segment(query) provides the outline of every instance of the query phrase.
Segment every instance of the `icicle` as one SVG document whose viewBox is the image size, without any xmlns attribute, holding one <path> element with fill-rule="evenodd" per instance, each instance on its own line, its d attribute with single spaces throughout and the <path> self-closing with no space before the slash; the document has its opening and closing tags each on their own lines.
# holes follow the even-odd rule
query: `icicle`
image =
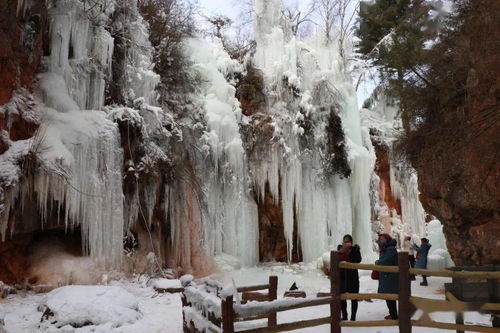
<svg viewBox="0 0 500 333">
<path fill-rule="evenodd" d="M 73 111 L 65 113 L 59 113 L 49 109 L 45 139 L 43 143 L 42 158 L 51 172 L 40 172 L 35 175 L 34 188 L 43 220 L 47 219 L 48 203 L 54 201 L 64 206 L 66 214 L 66 227 L 73 225 L 81 226 L 82 242 L 85 246 L 84 250 L 94 258 L 116 265 L 120 264 L 122 255 L 122 241 L 124 233 L 124 224 L 122 182 L 123 155 L 117 126 L 106 118 L 102 112 L 91 112 Z"/>
<path fill-rule="evenodd" d="M 64 78 L 71 98 L 75 100 L 80 109 L 86 109 L 101 110 L 104 104 L 105 80 L 111 73 L 111 65 L 114 45 L 114 41 L 110 34 L 105 28 L 90 21 L 80 2 L 70 3 L 63 0 L 55 0 L 53 8 L 49 9 L 50 26 L 49 31 L 50 41 L 49 72 L 58 74 Z"/>
</svg>

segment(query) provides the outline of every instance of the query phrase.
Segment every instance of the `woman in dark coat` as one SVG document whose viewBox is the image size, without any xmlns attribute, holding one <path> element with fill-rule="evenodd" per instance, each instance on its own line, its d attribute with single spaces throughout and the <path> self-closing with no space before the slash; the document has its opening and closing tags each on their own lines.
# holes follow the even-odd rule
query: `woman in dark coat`
<svg viewBox="0 0 500 333">
<path fill-rule="evenodd" d="M 419 248 L 417 245 L 413 245 L 413 249 L 418 253 L 418 258 L 415 265 L 416 268 L 425 269 L 427 269 L 427 260 L 428 254 L 432 245 L 430 244 L 428 239 L 426 238 L 421 238 L 421 245 Z M 427 276 L 423 275 L 423 281 L 419 284 L 422 286 L 426 286 L 428 285 Z"/>
<path fill-rule="evenodd" d="M 380 252 L 379 260 L 375 263 L 378 265 L 398 266 L 398 254 L 396 249 L 397 241 L 387 234 L 381 234 L 378 241 Z M 379 282 L 378 293 L 398 294 L 399 290 L 399 273 L 380 272 L 379 277 Z M 396 301 L 390 300 L 386 300 L 390 315 L 385 317 L 387 319 L 398 319 Z"/>
<path fill-rule="evenodd" d="M 360 248 L 358 245 L 353 245 L 353 240 L 351 235 L 345 235 L 343 238 L 343 243 L 337 247 L 340 252 L 340 261 L 343 261 L 355 263 L 360 263 L 362 259 L 361 257 Z M 341 293 L 359 293 L 359 275 L 357 269 L 341 269 Z M 358 300 L 351 300 L 351 321 L 355 321 L 358 304 Z M 347 301 L 343 300 L 341 304 L 342 314 L 342 320 L 348 320 L 347 305 Z"/>
</svg>

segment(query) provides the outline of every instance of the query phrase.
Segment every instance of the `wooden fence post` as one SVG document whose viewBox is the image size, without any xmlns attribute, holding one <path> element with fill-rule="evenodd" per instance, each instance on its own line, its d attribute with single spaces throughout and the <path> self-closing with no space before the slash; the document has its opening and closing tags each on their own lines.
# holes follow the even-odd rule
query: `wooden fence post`
<svg viewBox="0 0 500 333">
<path fill-rule="evenodd" d="M 268 290 L 269 297 L 269 301 L 272 301 L 277 299 L 277 295 L 278 277 L 276 276 L 269 276 L 269 292 Z M 276 326 L 277 324 L 277 313 L 276 312 L 272 313 L 268 316 L 268 327 Z"/>
<path fill-rule="evenodd" d="M 222 300 L 221 306 L 223 333 L 234 333 L 234 317 L 233 300 L 233 296 L 229 296 Z"/>
<path fill-rule="evenodd" d="M 409 271 L 409 257 L 408 252 L 400 252 L 398 255 L 399 277 L 399 296 L 398 300 L 399 320 L 399 333 L 412 333 L 412 328 L 411 324 L 412 308 L 410 303 L 411 291 L 411 283 Z"/>
<path fill-rule="evenodd" d="M 332 299 L 330 304 L 331 318 L 330 326 L 331 324 L 331 333 L 341 333 L 341 328 L 340 324 L 341 318 L 341 298 L 340 300 L 341 283 L 340 279 L 341 279 L 339 264 L 340 260 L 340 253 L 337 251 L 331 251 L 330 256 L 330 283 L 331 289 L 330 291 Z"/>
<path fill-rule="evenodd" d="M 465 324 L 464 323 L 464 313 L 462 312 L 455 312 L 455 323 L 461 325 Z M 463 286 L 462 284 L 465 280 L 462 279 L 452 278 L 452 281 L 453 285 L 457 285 L 460 286 L 461 289 Z M 465 331 L 457 328 L 456 333 L 465 333 Z M 462 294 L 462 290 L 460 290 L 460 294 Z"/>
</svg>

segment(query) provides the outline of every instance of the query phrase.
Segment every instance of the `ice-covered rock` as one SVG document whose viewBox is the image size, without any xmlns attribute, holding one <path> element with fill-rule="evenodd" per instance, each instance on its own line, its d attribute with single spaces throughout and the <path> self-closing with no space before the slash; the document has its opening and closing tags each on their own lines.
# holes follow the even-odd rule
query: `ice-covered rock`
<svg viewBox="0 0 500 333">
<path fill-rule="evenodd" d="M 142 315 L 140 311 L 137 298 L 122 288 L 117 286 L 66 286 L 54 290 L 49 293 L 46 300 L 45 305 L 47 309 L 44 314 L 44 319 L 46 319 L 51 323 L 55 322 L 57 327 L 61 327 L 68 325 L 75 327 L 80 327 L 86 325 L 96 325 L 111 324 L 110 327 L 119 327 L 126 324 L 130 324 L 140 319 Z"/>
<path fill-rule="evenodd" d="M 193 280 L 194 279 L 193 275 L 189 274 L 188 274 L 181 276 L 180 281 L 182 286 L 185 287 L 189 285 Z"/>
</svg>

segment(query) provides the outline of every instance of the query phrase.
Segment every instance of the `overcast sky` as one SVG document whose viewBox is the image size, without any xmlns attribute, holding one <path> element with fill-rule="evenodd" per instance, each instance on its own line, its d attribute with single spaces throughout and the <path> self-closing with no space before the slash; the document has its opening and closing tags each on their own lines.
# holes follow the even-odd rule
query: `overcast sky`
<svg viewBox="0 0 500 333">
<path fill-rule="evenodd" d="M 232 0 L 198 0 L 200 6 L 200 10 L 204 11 L 208 11 L 202 13 L 206 15 L 211 14 L 222 14 L 231 17 L 237 15 L 238 10 L 235 4 L 236 1 Z"/>
</svg>

